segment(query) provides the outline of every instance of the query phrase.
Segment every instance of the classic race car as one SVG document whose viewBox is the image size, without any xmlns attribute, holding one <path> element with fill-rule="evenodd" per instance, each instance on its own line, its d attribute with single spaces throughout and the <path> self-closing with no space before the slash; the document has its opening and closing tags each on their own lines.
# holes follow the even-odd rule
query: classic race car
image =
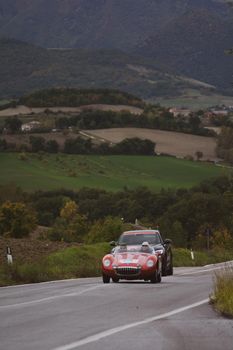
<svg viewBox="0 0 233 350">
<path fill-rule="evenodd" d="M 141 246 L 128 246 L 124 244 L 120 245 L 114 249 L 112 253 L 104 256 L 102 263 L 102 269 L 103 283 L 109 283 L 111 278 L 113 282 L 117 282 L 121 279 L 128 280 L 140 280 L 151 281 L 151 283 L 157 283 L 161 282 L 161 277 L 162 273 L 161 271 L 162 265 L 161 260 L 161 256 L 158 254 L 150 247 L 148 242 L 143 242 Z"/>
<path fill-rule="evenodd" d="M 162 260 L 162 276 L 171 275 L 173 274 L 173 260 L 171 244 L 171 240 L 167 239 L 163 240 L 159 231 L 160 230 L 143 229 L 141 230 L 127 231 L 122 233 L 117 243 L 113 242 L 112 241 L 113 245 L 125 244 L 129 246 L 141 245 L 145 241 L 149 243 L 153 248 L 156 252 L 156 253 L 160 255 Z"/>
</svg>

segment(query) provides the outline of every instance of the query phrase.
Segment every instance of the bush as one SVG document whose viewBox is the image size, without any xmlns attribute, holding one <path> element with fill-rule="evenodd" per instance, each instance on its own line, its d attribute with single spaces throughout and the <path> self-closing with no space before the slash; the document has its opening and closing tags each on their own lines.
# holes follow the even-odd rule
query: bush
<svg viewBox="0 0 233 350">
<path fill-rule="evenodd" d="M 37 152 L 46 150 L 45 149 L 45 139 L 43 137 L 37 136 L 30 136 L 29 140 L 30 142 L 32 152 Z"/>
<path fill-rule="evenodd" d="M 77 242 L 83 242 L 84 237 L 88 230 L 88 225 L 86 217 L 79 214 L 78 211 L 78 207 L 74 201 L 68 200 L 60 211 L 60 217 L 57 218 L 52 228 L 48 232 L 48 238 L 54 241 Z"/>
<path fill-rule="evenodd" d="M 231 267 L 226 267 L 224 270 L 215 274 L 215 287 L 214 291 L 213 300 L 215 306 L 217 310 L 229 316 L 233 317 L 233 268 Z"/>
<path fill-rule="evenodd" d="M 20 153 L 18 157 L 18 159 L 24 161 L 28 160 L 28 158 L 26 154 L 24 153 Z"/>
<path fill-rule="evenodd" d="M 110 246 L 106 243 L 102 244 L 90 245 L 85 245 L 78 247 L 72 247 L 56 253 L 54 253 L 43 259 L 39 262 L 34 263 L 5 265 L 0 268 L 0 286 L 21 283 L 34 283 L 54 280 L 72 278 L 89 277 L 100 276 L 101 272 L 101 263 L 102 257 L 110 251 Z"/>
<path fill-rule="evenodd" d="M 191 259 L 191 254 L 190 250 L 182 248 L 175 248 L 177 249 L 173 249 L 173 256 L 174 266 L 178 267 L 179 266 L 204 266 L 208 264 L 218 263 L 226 261 L 229 261 L 233 259 L 233 255 L 232 251 L 228 251 L 224 250 L 220 251 L 219 250 L 201 251 L 194 251 L 194 260 Z"/>
<path fill-rule="evenodd" d="M 36 217 L 34 211 L 27 207 L 24 203 L 18 202 L 14 203 L 9 201 L 7 201 L 0 206 L 0 235 L 4 234 L 16 238 L 20 238 L 26 236 L 28 236 L 31 231 L 35 228 L 36 224 Z"/>
<path fill-rule="evenodd" d="M 120 218 L 112 217 L 106 217 L 108 218 L 98 220 L 94 223 L 85 239 L 86 243 L 108 242 L 115 240 L 117 240 L 121 233 L 126 230 L 129 229 L 128 225 L 124 224 Z"/>
<path fill-rule="evenodd" d="M 7 148 L 7 143 L 5 139 L 0 139 L 0 151 L 5 151 Z"/>
</svg>

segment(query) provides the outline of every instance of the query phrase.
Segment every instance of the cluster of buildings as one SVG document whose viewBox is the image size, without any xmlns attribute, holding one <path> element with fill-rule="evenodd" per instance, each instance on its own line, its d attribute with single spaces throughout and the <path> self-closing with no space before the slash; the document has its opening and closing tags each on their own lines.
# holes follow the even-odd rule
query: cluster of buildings
<svg viewBox="0 0 233 350">
<path fill-rule="evenodd" d="M 42 124 L 38 121 L 32 121 L 21 125 L 21 131 L 25 132 L 29 132 L 39 128 L 41 125 Z"/>
</svg>

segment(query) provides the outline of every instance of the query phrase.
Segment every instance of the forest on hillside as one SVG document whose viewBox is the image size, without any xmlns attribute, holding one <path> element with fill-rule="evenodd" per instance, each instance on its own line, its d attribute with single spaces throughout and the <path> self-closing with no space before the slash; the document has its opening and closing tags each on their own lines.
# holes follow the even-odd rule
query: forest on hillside
<svg viewBox="0 0 233 350">
<path fill-rule="evenodd" d="M 206 233 L 210 234 L 212 240 L 219 240 L 219 246 L 225 243 L 229 249 L 233 242 L 233 180 L 232 176 L 227 176 L 204 181 L 199 185 L 189 189 L 168 190 L 162 189 L 159 193 L 155 193 L 144 187 L 132 190 L 126 188 L 122 191 L 114 193 L 96 189 L 84 188 L 76 192 L 71 190 L 39 191 L 32 193 L 23 192 L 20 188 L 11 185 L 1 186 L 0 190 L 0 234 L 19 238 L 29 234 L 33 227 L 38 224 L 49 228 L 45 237 L 40 237 L 45 239 L 92 243 L 116 240 L 121 232 L 130 223 L 134 223 L 136 219 L 141 225 L 160 229 L 164 238 L 170 237 L 176 247 L 193 247 L 206 248 Z"/>
</svg>

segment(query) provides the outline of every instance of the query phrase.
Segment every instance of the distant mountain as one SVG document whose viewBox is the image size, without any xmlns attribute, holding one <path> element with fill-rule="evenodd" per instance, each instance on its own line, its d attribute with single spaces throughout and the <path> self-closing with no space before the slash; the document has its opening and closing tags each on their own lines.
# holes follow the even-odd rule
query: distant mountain
<svg viewBox="0 0 233 350">
<path fill-rule="evenodd" d="M 33 43 L 44 47 L 69 48 L 73 47 L 88 48 L 114 48 L 128 50 L 136 46 L 152 35 L 167 29 L 175 21 L 179 22 L 179 18 L 191 10 L 205 9 L 207 14 L 218 14 L 222 19 L 226 19 L 228 8 L 224 2 L 219 0 L 100 0 L 0 0 L 0 35 L 15 38 Z"/>
<path fill-rule="evenodd" d="M 118 50 L 104 50 L 70 49 L 63 50 L 55 49 L 48 49 L 42 48 L 13 39 L 0 39 L 0 98 L 18 96 L 36 90 L 51 87 L 101 88 L 113 88 L 132 93 L 143 98 L 155 98 L 161 96 L 178 96 L 182 95 L 184 91 L 192 89 L 205 94 L 211 94 L 215 88 L 201 82 L 192 80 L 186 77 L 177 75 L 170 74 L 166 67 L 157 66 L 156 61 L 138 56 L 124 53 Z"/>
<path fill-rule="evenodd" d="M 201 80 L 225 89 L 230 89 L 233 80 L 232 76 L 233 72 L 233 56 L 226 55 L 225 51 L 233 46 L 233 22 L 227 22 L 217 14 L 211 14 L 205 9 L 200 9 L 193 11 L 189 11 L 179 17 L 179 21 L 175 20 L 171 21 L 167 27 L 162 31 L 147 39 L 141 46 L 135 51 L 149 57 L 152 57 L 173 69 L 176 73 L 194 77 L 196 79 Z"/>
<path fill-rule="evenodd" d="M 0 36 L 14 38 L 47 48 L 78 48 L 91 50 L 121 50 L 127 53 L 140 55 L 156 61 L 156 67 L 164 72 L 164 65 L 169 67 L 168 71 L 174 74 L 181 74 L 212 84 L 233 95 L 232 83 L 233 65 L 233 58 L 225 55 L 224 51 L 233 45 L 233 14 L 225 0 L 0 0 Z M 101 60 L 99 51 L 98 59 Z M 67 51 L 65 55 L 67 60 Z M 92 80 L 92 76 L 88 76 Z"/>
</svg>

